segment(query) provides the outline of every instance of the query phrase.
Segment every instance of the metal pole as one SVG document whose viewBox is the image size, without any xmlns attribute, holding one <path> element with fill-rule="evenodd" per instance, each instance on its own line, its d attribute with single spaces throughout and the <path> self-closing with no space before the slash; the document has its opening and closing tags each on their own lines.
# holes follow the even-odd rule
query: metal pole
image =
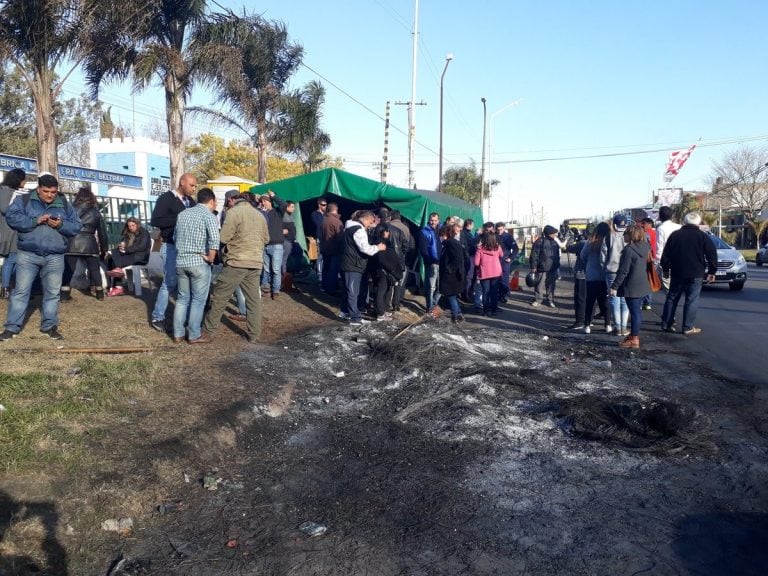
<svg viewBox="0 0 768 576">
<path fill-rule="evenodd" d="M 387 179 L 388 157 L 388 141 L 389 135 L 390 113 L 390 101 L 386 101 L 385 121 L 384 144 L 383 164 L 382 162 L 381 181 L 382 183 L 386 183 Z"/>
<path fill-rule="evenodd" d="M 489 186 L 488 209 L 487 217 L 490 221 L 492 186 L 491 170 L 492 166 L 492 145 L 493 123 L 494 117 L 511 107 L 518 105 L 522 101 L 518 99 L 507 104 L 492 114 L 489 123 L 489 137 L 488 180 Z"/>
<path fill-rule="evenodd" d="M 416 80 L 417 68 L 418 32 L 418 16 L 419 0 L 415 0 L 412 54 L 412 87 L 411 96 L 408 109 L 409 115 L 409 126 L 408 145 L 409 155 L 408 186 L 410 190 L 414 187 L 414 151 L 415 129 Z"/>
<path fill-rule="evenodd" d="M 443 107 L 444 85 L 444 79 L 449 63 L 453 58 L 453 54 L 447 54 L 445 65 L 440 78 L 440 92 L 439 127 L 439 168 L 438 191 L 442 193 L 443 171 Z"/>
<path fill-rule="evenodd" d="M 486 99 L 482 96 L 481 101 L 483 105 L 483 136 L 482 143 L 481 166 L 481 186 L 479 200 L 478 205 L 482 210 L 482 200 L 484 191 L 485 179 L 485 165 L 486 143 Z"/>
</svg>

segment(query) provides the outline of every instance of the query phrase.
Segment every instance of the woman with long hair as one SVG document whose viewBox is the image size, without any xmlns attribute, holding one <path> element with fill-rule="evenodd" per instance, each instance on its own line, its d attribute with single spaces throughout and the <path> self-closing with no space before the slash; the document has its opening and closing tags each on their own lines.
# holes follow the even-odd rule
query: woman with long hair
<svg viewBox="0 0 768 576">
<path fill-rule="evenodd" d="M 77 213 L 81 223 L 81 228 L 77 235 L 70 238 L 65 259 L 65 267 L 62 279 L 61 301 L 66 301 L 71 299 L 70 283 L 79 260 L 85 264 L 91 289 L 95 291 L 95 297 L 101 301 L 104 297 L 104 291 L 101 277 L 100 258 L 105 257 L 108 247 L 106 227 L 97 203 L 96 197 L 88 187 L 81 187 L 78 191 L 73 202 L 73 206 Z"/>
<path fill-rule="evenodd" d="M 482 292 L 483 313 L 487 316 L 496 317 L 498 310 L 498 285 L 502 274 L 501 261 L 502 250 L 493 229 L 484 232 L 474 258 L 476 274 L 481 286 Z"/>
<path fill-rule="evenodd" d="M 624 232 L 625 247 L 622 251 L 618 270 L 615 279 L 610 287 L 610 296 L 624 296 L 629 310 L 631 324 L 629 334 L 625 339 L 619 342 L 620 348 L 640 348 L 639 333 L 642 320 L 642 304 L 644 297 L 651 291 L 646 272 L 650 249 L 646 234 L 642 227 L 638 225 L 631 225 Z"/>
<path fill-rule="evenodd" d="M 605 240 L 611 234 L 610 226 L 604 222 L 600 222 L 590 236 L 578 257 L 585 270 L 586 284 L 585 319 L 584 332 L 590 334 L 594 310 L 595 302 L 604 318 L 606 332 L 611 332 L 610 315 L 606 308 L 606 286 L 605 271 L 606 247 Z"/>
<path fill-rule="evenodd" d="M 124 293 L 124 283 L 125 273 L 122 268 L 135 265 L 144 265 L 148 263 L 151 244 L 151 239 L 147 230 L 143 228 L 139 219 L 134 217 L 129 217 L 123 227 L 117 249 L 109 252 L 107 260 L 108 276 L 111 280 L 110 296 L 116 296 Z"/>
<path fill-rule="evenodd" d="M 24 187 L 26 180 L 26 174 L 24 170 L 16 168 L 7 172 L 0 186 L 0 256 L 4 257 L 2 269 L 2 284 L 0 288 L 0 298 L 4 299 L 10 297 L 10 287 L 15 268 L 18 232 L 10 228 L 6 223 L 5 216 L 12 202 Z"/>
</svg>

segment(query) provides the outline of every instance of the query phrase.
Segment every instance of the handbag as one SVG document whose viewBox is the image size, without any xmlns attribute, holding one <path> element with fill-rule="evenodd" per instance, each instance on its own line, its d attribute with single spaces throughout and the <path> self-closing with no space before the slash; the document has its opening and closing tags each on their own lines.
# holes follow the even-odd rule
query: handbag
<svg viewBox="0 0 768 576">
<path fill-rule="evenodd" d="M 649 256 L 647 261 L 646 268 L 647 277 L 650 288 L 652 292 L 658 292 L 662 287 L 662 282 L 657 272 L 655 264 L 652 259 L 649 252 Z"/>
</svg>

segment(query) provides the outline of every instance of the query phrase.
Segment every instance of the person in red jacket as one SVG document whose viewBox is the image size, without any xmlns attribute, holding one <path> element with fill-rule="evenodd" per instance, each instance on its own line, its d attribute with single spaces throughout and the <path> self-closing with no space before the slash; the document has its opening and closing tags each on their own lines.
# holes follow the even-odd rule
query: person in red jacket
<svg viewBox="0 0 768 576">
<path fill-rule="evenodd" d="M 645 233 L 651 249 L 651 256 L 655 263 L 657 259 L 656 249 L 657 236 L 653 220 L 647 217 L 641 220 L 640 223 Z M 652 293 L 650 293 L 644 297 L 642 305 L 643 310 L 652 310 Z"/>
<path fill-rule="evenodd" d="M 502 274 L 501 261 L 502 250 L 498 243 L 497 237 L 492 229 L 484 233 L 474 257 L 476 276 L 480 282 L 482 291 L 483 314 L 494 318 L 498 311 L 499 282 Z"/>
</svg>

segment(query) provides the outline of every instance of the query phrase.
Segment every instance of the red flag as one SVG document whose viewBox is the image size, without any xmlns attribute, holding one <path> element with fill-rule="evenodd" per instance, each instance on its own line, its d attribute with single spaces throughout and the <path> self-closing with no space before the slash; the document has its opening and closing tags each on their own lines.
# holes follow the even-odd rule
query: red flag
<svg viewBox="0 0 768 576">
<path fill-rule="evenodd" d="M 690 156 L 696 145 L 696 143 L 684 151 L 678 150 L 671 153 L 667 164 L 664 176 L 665 181 L 669 182 L 677 176 L 680 170 Z"/>
</svg>

